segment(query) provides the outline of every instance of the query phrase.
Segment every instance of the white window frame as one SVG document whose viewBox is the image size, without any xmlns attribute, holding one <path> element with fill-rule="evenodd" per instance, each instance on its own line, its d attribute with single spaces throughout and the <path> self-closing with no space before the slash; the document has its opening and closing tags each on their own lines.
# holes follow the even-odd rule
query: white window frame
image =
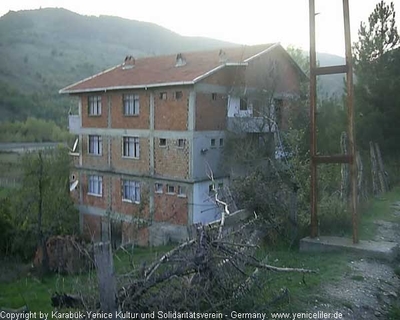
<svg viewBox="0 0 400 320">
<path fill-rule="evenodd" d="M 100 95 L 93 95 L 88 97 L 88 115 L 91 116 L 101 116 L 102 110 L 102 96 Z"/>
<path fill-rule="evenodd" d="M 181 91 L 175 91 L 174 94 L 174 100 L 181 100 L 183 97 L 183 92 Z"/>
<path fill-rule="evenodd" d="M 159 147 L 166 147 L 167 145 L 167 139 L 165 138 L 159 138 Z M 161 144 L 162 139 L 165 143 L 166 144 Z"/>
<path fill-rule="evenodd" d="M 175 193 L 175 186 L 170 184 L 167 184 L 167 192 L 166 193 L 170 195 L 176 194 Z M 173 192 L 170 192 L 170 187 L 174 188 L 173 189 Z"/>
<path fill-rule="evenodd" d="M 124 116 L 137 116 L 139 115 L 140 103 L 140 99 L 138 94 L 124 94 L 123 97 L 123 112 Z"/>
<path fill-rule="evenodd" d="M 163 184 L 161 183 L 155 183 L 155 193 L 162 194 L 163 192 Z"/>
<path fill-rule="evenodd" d="M 222 148 L 224 147 L 224 140 L 225 139 L 221 138 L 219 140 L 219 147 Z"/>
<path fill-rule="evenodd" d="M 181 149 L 183 149 L 185 147 L 186 141 L 185 139 L 178 139 L 177 142 L 177 147 Z"/>
<path fill-rule="evenodd" d="M 88 190 L 87 194 L 90 195 L 100 197 L 102 197 L 102 191 L 103 187 L 102 185 L 103 181 L 103 177 L 98 175 L 89 175 L 88 178 Z"/>
<path fill-rule="evenodd" d="M 102 154 L 102 136 L 98 135 L 89 135 L 88 138 L 88 154 L 92 155 L 101 156 Z"/>
<path fill-rule="evenodd" d="M 140 142 L 139 137 L 125 136 L 123 136 L 122 141 L 122 157 L 125 158 L 139 159 L 140 155 Z"/>
<path fill-rule="evenodd" d="M 139 204 L 141 199 L 140 200 L 141 194 L 141 189 L 140 182 L 134 180 L 124 179 L 122 181 L 122 201 L 124 202 L 135 203 Z"/>
<path fill-rule="evenodd" d="M 177 189 L 177 193 L 178 197 L 186 198 L 186 187 L 178 185 Z"/>
<path fill-rule="evenodd" d="M 210 147 L 212 148 L 216 148 L 216 139 L 215 138 L 211 138 L 210 141 Z"/>
</svg>

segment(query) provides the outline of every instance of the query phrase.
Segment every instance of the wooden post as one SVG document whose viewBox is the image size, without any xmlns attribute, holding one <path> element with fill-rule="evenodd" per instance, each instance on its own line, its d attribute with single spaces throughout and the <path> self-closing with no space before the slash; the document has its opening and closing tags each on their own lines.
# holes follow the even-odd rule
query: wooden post
<svg viewBox="0 0 400 320">
<path fill-rule="evenodd" d="M 341 163 L 341 190 L 340 194 L 343 201 L 347 201 L 349 197 L 349 166 L 347 163 L 343 163 L 342 165 Z M 346 132 L 342 132 L 340 140 L 341 152 L 341 154 L 346 155 L 348 154 L 347 141 L 347 134 Z"/>
<path fill-rule="evenodd" d="M 377 161 L 378 169 L 378 175 L 381 186 L 381 188 L 383 192 L 387 192 L 389 189 L 389 188 L 383 164 L 383 162 L 380 150 L 378 143 L 375 143 L 375 152 Z"/>
<path fill-rule="evenodd" d="M 378 190 L 377 167 L 377 162 L 375 153 L 375 149 L 372 141 L 370 141 L 370 149 L 371 165 L 372 183 L 372 187 L 373 195 L 376 195 L 381 192 Z"/>
<path fill-rule="evenodd" d="M 115 319 L 115 313 L 117 309 L 116 302 L 116 282 L 114 273 L 113 260 L 110 241 L 105 243 L 95 244 L 95 262 L 96 266 L 99 285 L 100 307 L 102 312 L 109 312 L 113 314 L 113 319 Z"/>
<path fill-rule="evenodd" d="M 291 192 L 290 217 L 290 221 L 292 226 L 291 235 L 291 245 L 293 244 L 297 237 L 298 233 L 298 215 L 297 206 L 298 192 L 299 186 L 295 183 L 293 183 L 293 191 Z"/>
<path fill-rule="evenodd" d="M 358 203 L 360 202 L 361 198 L 361 197 L 365 197 L 365 191 L 363 187 L 363 165 L 359 150 L 356 154 L 357 170 L 358 174 L 357 179 L 358 191 L 358 195 L 357 199 Z"/>
</svg>

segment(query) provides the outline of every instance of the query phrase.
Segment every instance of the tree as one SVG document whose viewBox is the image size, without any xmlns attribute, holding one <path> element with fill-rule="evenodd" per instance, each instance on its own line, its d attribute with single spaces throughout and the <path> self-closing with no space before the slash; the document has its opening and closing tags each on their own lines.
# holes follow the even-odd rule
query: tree
<svg viewBox="0 0 400 320">
<path fill-rule="evenodd" d="M 399 153 L 397 146 L 397 141 L 400 137 L 400 129 L 397 123 L 400 113 L 398 106 L 400 102 L 400 94 L 398 90 L 400 79 L 398 71 L 400 67 L 400 54 L 396 49 L 400 43 L 395 20 L 395 12 L 393 2 L 388 5 L 382 0 L 376 7 L 369 17 L 368 24 L 361 23 L 359 31 L 359 40 L 354 46 L 354 53 L 356 81 L 355 90 L 355 105 L 357 118 L 356 125 L 356 136 L 358 146 L 362 149 L 367 149 L 370 141 L 378 142 L 382 147 L 383 154 L 394 156 Z"/>
<path fill-rule="evenodd" d="M 368 63 L 380 58 L 387 52 L 397 47 L 399 43 L 399 37 L 395 23 L 395 11 L 393 1 L 388 6 L 384 1 L 380 1 L 376 6 L 374 10 L 369 17 L 368 21 L 368 25 L 363 22 L 360 23 L 360 28 L 358 32 L 359 40 L 354 46 L 354 51 L 356 63 L 356 66 L 362 67 L 363 63 Z"/>
<path fill-rule="evenodd" d="M 66 148 L 60 147 L 54 150 L 47 150 L 36 153 L 29 153 L 25 155 L 22 161 L 22 165 L 24 173 L 22 186 L 15 196 L 14 201 L 15 203 L 14 222 L 17 232 L 14 240 L 15 251 L 23 252 L 24 258 L 31 258 L 37 246 L 42 247 L 44 258 L 44 271 L 46 271 L 46 253 L 45 246 L 48 236 L 77 233 L 79 223 L 78 213 L 74 206 L 69 194 L 70 159 Z"/>
</svg>

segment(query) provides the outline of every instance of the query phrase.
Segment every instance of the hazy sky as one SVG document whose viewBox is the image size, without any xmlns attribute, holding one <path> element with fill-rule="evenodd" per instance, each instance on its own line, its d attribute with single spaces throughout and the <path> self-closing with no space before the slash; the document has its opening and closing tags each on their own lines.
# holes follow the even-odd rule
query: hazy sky
<svg viewBox="0 0 400 320">
<path fill-rule="evenodd" d="M 112 15 L 137 20 L 152 22 L 174 31 L 182 35 L 210 37 L 242 44 L 255 44 L 273 42 L 280 42 L 285 46 L 291 44 L 308 50 L 309 37 L 308 20 L 308 0 L 249 0 L 243 1 L 229 0 L 203 0 L 199 1 L 181 0 L 127 0 L 99 1 L 77 0 L 9 0 L 0 2 L 0 16 L 5 14 L 10 10 L 18 10 L 35 9 L 49 7 L 61 7 L 85 15 Z M 321 13 L 317 16 L 317 51 L 344 55 L 342 0 L 316 0 L 316 11 Z M 350 16 L 352 32 L 352 41 L 357 40 L 357 31 L 361 20 L 365 22 L 379 0 L 350 0 Z M 400 0 L 394 0 L 396 10 L 400 10 Z"/>
</svg>

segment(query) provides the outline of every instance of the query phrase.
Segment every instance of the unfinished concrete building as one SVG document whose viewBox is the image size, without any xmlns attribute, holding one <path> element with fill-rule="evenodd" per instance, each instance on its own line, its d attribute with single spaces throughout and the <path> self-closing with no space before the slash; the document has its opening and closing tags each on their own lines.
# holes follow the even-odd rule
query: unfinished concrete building
<svg viewBox="0 0 400 320">
<path fill-rule="evenodd" d="M 111 235 L 115 241 L 124 243 L 133 242 L 142 245 L 156 245 L 170 240 L 179 242 L 188 236 L 188 226 L 198 222 L 205 223 L 217 219 L 219 211 L 211 195 L 213 189 L 229 185 L 229 176 L 221 165 L 227 129 L 233 130 L 236 121 L 245 125 L 241 128 L 249 133 L 272 133 L 276 130 L 275 123 L 285 126 L 285 113 L 289 112 L 293 100 L 299 96 L 300 90 L 299 83 L 305 75 L 279 43 L 253 46 L 243 46 L 210 51 L 183 53 L 173 55 L 139 58 L 129 56 L 119 65 L 62 89 L 60 93 L 76 96 L 79 102 L 79 115 L 70 115 L 69 124 L 70 132 L 77 135 L 79 143 L 72 155 L 74 159 L 74 170 L 71 179 L 79 181 L 72 193 L 81 214 L 81 223 L 84 233 L 96 241 L 107 239 Z M 273 103 L 250 98 L 250 92 L 273 92 Z M 258 126 L 265 119 L 256 111 L 263 107 L 270 109 L 268 126 Z M 213 186 L 207 173 L 211 169 L 215 179 Z"/>
</svg>

